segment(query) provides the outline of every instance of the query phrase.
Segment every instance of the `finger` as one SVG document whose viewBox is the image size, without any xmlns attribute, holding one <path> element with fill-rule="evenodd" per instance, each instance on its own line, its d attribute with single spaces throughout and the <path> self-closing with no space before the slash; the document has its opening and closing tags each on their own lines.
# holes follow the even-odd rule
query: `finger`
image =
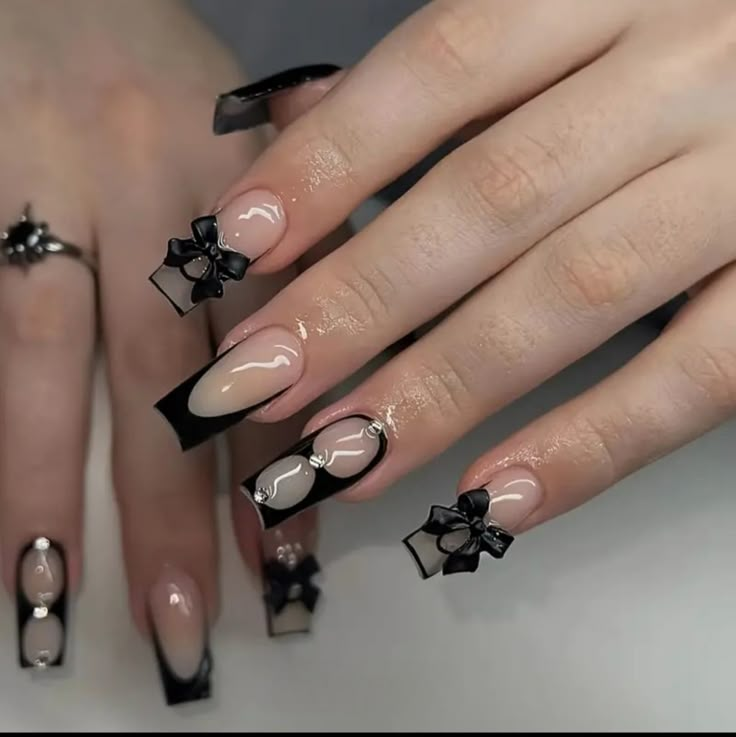
<svg viewBox="0 0 736 737">
<path fill-rule="evenodd" d="M 337 251 L 285 288 L 263 309 L 230 332 L 223 345 L 232 349 L 199 387 L 205 421 L 187 416 L 187 442 L 193 443 L 248 413 L 254 418 L 273 422 L 293 413 L 367 363 L 373 357 L 462 298 L 552 231 L 646 170 L 675 155 L 694 136 L 691 125 L 674 126 L 666 135 L 660 134 L 661 107 L 652 97 L 637 107 L 636 124 L 623 125 L 619 113 L 631 91 L 630 84 L 617 85 L 623 73 L 619 62 L 607 58 L 543 95 L 482 136 L 448 157 L 406 196 Z M 259 370 L 239 373 L 241 389 L 225 394 L 214 390 L 242 359 Z M 173 412 L 195 386 L 192 380 L 169 397 Z M 603 89 L 594 111 L 587 106 L 591 90 Z M 631 84 L 636 85 L 640 72 L 630 63 Z M 264 381 L 246 380 L 246 375 L 263 375 Z M 592 158 L 580 155 L 581 151 L 597 152 Z M 261 403 L 267 403 L 262 412 L 253 414 Z M 602 114 L 606 124 L 595 125 Z M 262 367 L 274 361 L 273 371 Z"/>
<path fill-rule="evenodd" d="M 719 162 L 729 153 L 720 147 L 687 155 L 648 173 L 557 231 L 466 301 L 440 325 L 377 372 L 349 396 L 316 417 L 306 430 L 322 433 L 285 452 L 285 457 L 247 480 L 243 486 L 257 506 L 266 525 L 275 524 L 322 499 L 350 488 L 351 499 L 364 499 L 377 493 L 402 475 L 440 453 L 481 420 L 600 344 L 627 324 L 733 259 L 733 229 L 728 214 L 735 187 Z M 340 482 L 324 475 L 321 461 L 340 450 L 343 460 L 353 458 Z M 364 416 L 381 421 L 386 438 L 370 435 Z M 282 494 L 276 507 L 269 497 L 281 487 Z M 355 427 L 345 428 L 346 418 L 354 418 Z"/>
<path fill-rule="evenodd" d="M 140 182 L 134 192 L 110 182 L 105 194 L 117 207 L 100 207 L 98 231 L 101 243 L 101 311 L 104 328 L 113 422 L 113 480 L 118 502 L 131 606 L 135 622 L 152 640 L 168 705 L 210 696 L 209 676 L 212 665 L 208 645 L 208 627 L 217 614 L 217 543 L 213 502 L 215 471 L 212 448 L 205 447 L 183 457 L 171 437 L 152 414 L 152 403 L 163 387 L 211 355 L 205 314 L 194 315 L 179 321 L 145 281 L 157 252 L 151 245 L 164 241 L 171 227 L 182 220 L 182 203 L 192 202 L 184 181 L 179 188 L 156 178 L 176 167 L 165 163 L 153 170 L 143 158 L 129 155 L 119 163 L 119 183 Z M 137 212 L 135 238 L 131 239 L 129 216 Z"/>
<path fill-rule="evenodd" d="M 605 51 L 631 20 L 633 3 L 602 4 L 513 2 L 492 4 L 478 0 L 453 2 L 432 3 L 394 31 L 319 104 L 288 129 L 220 199 L 218 221 L 226 242 L 252 259 L 259 259 L 255 272 L 283 268 L 348 217 L 356 205 L 411 166 L 471 120 L 518 105 Z M 283 208 L 278 226 L 267 230 L 247 227 L 239 217 L 253 207 L 254 199 L 264 199 L 266 193 Z M 493 70 L 493 82 L 489 85 L 488 70 Z"/>
<path fill-rule="evenodd" d="M 90 381 L 94 335 L 94 278 L 81 260 L 55 255 L 25 268 L 4 265 L 0 271 L 0 418 L 5 429 L 0 446 L 0 534 L 5 585 L 17 595 L 20 659 L 21 667 L 61 665 L 64 658 L 67 592 L 77 590 L 81 572 L 82 504 L 90 404 Z M 91 253 L 92 239 L 90 224 L 79 209 L 68 207 L 54 194 L 53 173 L 44 180 L 51 189 L 32 187 L 18 175 L 19 190 L 37 193 L 29 222 L 48 219 L 53 234 Z M 23 202 L 8 198 L 1 216 L 5 224 L 17 222 L 23 210 Z M 13 243 L 32 241 L 18 229 L 7 231 Z"/>
<path fill-rule="evenodd" d="M 732 266 L 722 272 L 689 306 L 675 324 L 621 369 L 590 390 L 531 423 L 472 464 L 460 481 L 460 490 L 484 488 L 490 493 L 490 517 L 507 529 L 519 533 L 578 506 L 631 473 L 705 433 L 736 414 L 736 312 L 734 308 L 736 289 L 736 268 Z"/>
</svg>

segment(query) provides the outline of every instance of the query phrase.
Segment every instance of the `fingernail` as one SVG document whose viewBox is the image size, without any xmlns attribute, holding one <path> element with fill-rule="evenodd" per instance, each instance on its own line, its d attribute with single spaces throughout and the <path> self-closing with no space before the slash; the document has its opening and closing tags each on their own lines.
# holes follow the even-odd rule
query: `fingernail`
<svg viewBox="0 0 736 737">
<path fill-rule="evenodd" d="M 212 660 L 208 645 L 208 629 L 202 596 L 194 580 L 183 572 L 167 567 L 150 591 L 148 604 L 153 634 L 154 648 L 167 704 L 171 705 L 209 698 Z"/>
<path fill-rule="evenodd" d="M 316 64 L 289 69 L 248 85 L 220 95 L 216 102 L 213 121 L 213 131 L 215 135 L 221 135 L 236 131 L 246 130 L 269 122 L 270 116 L 267 102 L 273 96 L 291 88 L 316 80 L 325 78 L 339 71 L 341 67 L 331 64 Z"/>
<path fill-rule="evenodd" d="M 321 569 L 312 552 L 313 542 L 313 527 L 307 530 L 301 523 L 303 517 L 294 519 L 275 529 L 263 532 L 262 544 L 264 599 L 269 637 L 274 637 L 287 634 L 310 632 L 313 614 L 321 592 L 312 579 Z"/>
<path fill-rule="evenodd" d="M 352 486 L 374 468 L 384 458 L 387 448 L 387 437 L 382 423 L 367 416 L 357 415 L 342 419 L 305 437 L 281 456 L 242 483 L 241 489 L 254 505 L 265 529 L 272 528 L 308 508 Z"/>
<path fill-rule="evenodd" d="M 271 401 L 291 386 L 300 378 L 303 368 L 302 346 L 298 338 L 284 328 L 269 327 L 255 333 L 221 354 L 173 390 L 155 405 L 176 431 L 183 449 L 187 450 L 242 420 L 246 415 Z"/>
<path fill-rule="evenodd" d="M 511 467 L 496 474 L 484 487 L 460 494 L 454 506 L 433 505 L 425 523 L 402 540 L 414 560 L 422 578 L 428 578 L 442 571 L 444 575 L 462 572 L 473 572 L 478 568 L 483 552 L 497 559 L 502 558 L 515 538 L 510 532 L 517 528 L 542 503 L 543 491 L 540 482 L 529 470 L 521 467 Z"/>
<path fill-rule="evenodd" d="M 183 238 L 174 237 L 169 240 L 166 255 L 161 265 L 149 276 L 149 280 L 168 300 L 180 316 L 185 315 L 200 303 L 208 299 L 221 298 L 224 294 L 224 286 L 227 281 L 242 281 L 251 260 L 247 255 L 234 249 L 225 240 L 214 214 L 197 218 L 190 223 L 191 236 Z"/>
<path fill-rule="evenodd" d="M 277 245 L 285 233 L 287 224 L 282 204 L 279 198 L 267 190 L 255 189 L 238 196 L 225 206 L 217 215 L 218 227 L 224 241 L 228 247 L 245 255 L 250 261 L 254 261 Z"/>
<path fill-rule="evenodd" d="M 65 557 L 61 546 L 44 537 L 39 537 L 24 548 L 19 556 L 16 577 L 16 597 L 19 651 L 19 660 L 21 668 L 32 668 L 39 670 L 63 665 L 66 624 L 66 593 L 67 579 Z"/>
</svg>

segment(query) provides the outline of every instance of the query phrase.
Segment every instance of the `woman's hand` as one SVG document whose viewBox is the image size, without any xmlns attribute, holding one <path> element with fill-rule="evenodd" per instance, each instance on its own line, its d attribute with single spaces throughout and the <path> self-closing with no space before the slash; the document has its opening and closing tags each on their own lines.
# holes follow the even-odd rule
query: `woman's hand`
<svg viewBox="0 0 736 737">
<path fill-rule="evenodd" d="M 437 0 L 401 25 L 341 80 L 320 103 L 287 130 L 219 200 L 218 220 L 226 242 L 236 248 L 249 239 L 238 219 L 254 190 L 276 194 L 286 213 L 279 232 L 247 243 L 253 275 L 284 269 L 344 219 L 355 206 L 455 134 L 465 140 L 409 192 L 343 247 L 312 267 L 229 333 L 219 367 L 196 394 L 200 414 L 232 412 L 283 391 L 253 418 L 272 423 L 289 417 L 406 334 L 442 314 L 438 324 L 337 403 L 311 419 L 307 431 L 330 428 L 244 484 L 267 527 L 346 488 L 352 500 L 365 500 L 448 447 L 484 418 L 587 353 L 640 316 L 697 284 L 700 290 L 664 333 L 635 359 L 589 391 L 535 421 L 473 463 L 460 479 L 460 491 L 482 488 L 490 492 L 463 498 L 460 510 L 436 511 L 423 533 L 441 543 L 418 551 L 424 538 L 410 541 L 425 574 L 474 568 L 480 549 L 502 556 L 511 533 L 526 530 L 586 501 L 625 475 L 726 420 L 736 407 L 736 47 L 736 6 L 729 0 L 618 1 Z M 274 357 L 267 341 L 289 343 L 295 356 L 260 395 L 242 367 Z M 221 403 L 223 386 L 238 387 Z M 494 524 L 483 534 L 475 518 Z M 461 526 L 454 542 L 443 533 Z"/>
<path fill-rule="evenodd" d="M 230 182 L 264 145 L 256 135 L 217 140 L 211 134 L 211 102 L 218 88 L 238 82 L 240 70 L 220 45 L 178 2 L 130 0 L 101 3 L 79 0 L 59 4 L 21 0 L 0 7 L 0 94 L 2 121 L 0 224 L 11 226 L 30 202 L 34 219 L 47 220 L 52 233 L 82 249 L 97 265 L 97 280 L 81 260 L 55 254 L 25 268 L 5 264 L 0 269 L 0 421 L 5 429 L 0 447 L 0 535 L 5 583 L 18 592 L 24 665 L 55 665 L 63 658 L 63 593 L 73 593 L 80 580 L 82 503 L 90 404 L 90 381 L 97 331 L 103 335 L 113 423 L 112 472 L 119 505 L 132 608 L 138 626 L 155 631 L 164 674 L 175 673 L 186 686 L 166 680 L 169 701 L 195 699 L 207 694 L 206 624 L 217 611 L 217 545 L 214 514 L 215 468 L 213 448 L 203 448 L 182 458 L 170 431 L 156 419 L 150 407 L 163 390 L 212 356 L 212 335 L 218 342 L 242 315 L 253 311 L 295 275 L 295 268 L 267 280 L 248 279 L 248 287 L 182 322 L 147 282 L 170 235 L 183 235 L 193 214 L 211 207 L 211 194 Z M 233 437 L 234 473 L 241 474 L 281 446 L 297 428 L 297 418 L 290 426 Z M 239 544 L 249 562 L 259 568 L 261 548 L 254 517 L 239 511 L 236 528 Z M 308 516 L 265 540 L 267 550 L 277 541 L 308 546 L 314 535 L 314 518 Z"/>
</svg>

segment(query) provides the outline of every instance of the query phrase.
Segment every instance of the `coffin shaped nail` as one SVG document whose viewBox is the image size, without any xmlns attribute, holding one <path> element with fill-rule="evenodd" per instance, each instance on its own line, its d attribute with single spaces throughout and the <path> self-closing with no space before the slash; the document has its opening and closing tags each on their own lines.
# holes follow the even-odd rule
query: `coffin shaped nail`
<svg viewBox="0 0 736 737">
<path fill-rule="evenodd" d="M 384 458 L 387 448 L 387 437 L 382 423 L 365 415 L 355 415 L 337 421 L 305 437 L 283 454 L 241 484 L 241 489 L 254 505 L 265 529 L 270 529 L 306 509 L 350 487 L 372 470 Z"/>
<path fill-rule="evenodd" d="M 325 78 L 339 71 L 341 67 L 330 64 L 316 64 L 289 69 L 248 85 L 220 95 L 216 102 L 213 121 L 213 131 L 215 135 L 221 135 L 236 131 L 246 130 L 269 122 L 270 116 L 267 101 L 275 95 L 308 82 Z"/>
<path fill-rule="evenodd" d="M 169 301 L 181 317 L 206 299 L 223 297 L 225 283 L 230 280 L 238 281 L 242 279 L 251 261 L 246 255 L 230 247 L 219 230 L 216 215 L 198 217 L 191 222 L 191 237 L 170 238 L 164 261 L 148 279 Z"/>
<path fill-rule="evenodd" d="M 311 630 L 312 617 L 321 592 L 312 579 L 320 570 L 318 562 L 312 554 L 306 554 L 300 541 L 290 542 L 285 539 L 277 546 L 274 556 L 264 560 L 263 566 L 264 598 L 269 636 L 273 637 L 293 633 L 305 633 Z"/>
<path fill-rule="evenodd" d="M 404 538 L 403 543 L 413 557 L 422 578 L 426 579 L 442 571 L 444 575 L 462 572 L 474 572 L 478 567 L 482 553 L 486 553 L 495 558 L 503 558 L 514 537 L 488 517 L 491 496 L 486 489 L 476 489 L 464 493 L 459 496 L 455 505 L 448 507 L 437 505 L 432 506 L 427 520 L 422 526 Z"/>
<path fill-rule="evenodd" d="M 154 649 L 167 704 L 171 705 L 208 698 L 211 692 L 210 679 L 212 659 L 208 644 L 208 632 L 203 601 L 197 585 L 189 576 L 172 568 L 167 568 L 159 580 L 152 588 L 149 597 L 149 610 L 153 634 Z"/>
<path fill-rule="evenodd" d="M 66 602 L 67 576 L 65 556 L 61 546 L 45 537 L 38 537 L 21 551 L 16 569 L 16 599 L 19 657 L 19 663 L 22 668 L 33 668 L 39 670 L 63 665 L 66 628 Z"/>
<path fill-rule="evenodd" d="M 302 347 L 298 338 L 284 328 L 270 327 L 257 332 L 221 354 L 157 402 L 156 407 L 170 423 L 176 432 L 183 450 L 191 448 L 242 420 L 250 413 L 272 401 L 296 382 L 301 375 L 303 366 Z"/>
</svg>

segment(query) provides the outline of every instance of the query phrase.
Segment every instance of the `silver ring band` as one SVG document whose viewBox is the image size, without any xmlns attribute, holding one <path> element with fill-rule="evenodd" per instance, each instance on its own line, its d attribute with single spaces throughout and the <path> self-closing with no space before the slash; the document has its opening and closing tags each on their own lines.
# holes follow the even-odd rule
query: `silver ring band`
<svg viewBox="0 0 736 737">
<path fill-rule="evenodd" d="M 96 276 L 96 260 L 77 245 L 62 240 L 49 231 L 47 223 L 33 219 L 30 204 L 28 204 L 19 220 L 7 228 L 0 238 L 0 265 L 15 266 L 27 268 L 46 259 L 50 255 L 61 255 L 78 260 L 83 264 Z"/>
</svg>

